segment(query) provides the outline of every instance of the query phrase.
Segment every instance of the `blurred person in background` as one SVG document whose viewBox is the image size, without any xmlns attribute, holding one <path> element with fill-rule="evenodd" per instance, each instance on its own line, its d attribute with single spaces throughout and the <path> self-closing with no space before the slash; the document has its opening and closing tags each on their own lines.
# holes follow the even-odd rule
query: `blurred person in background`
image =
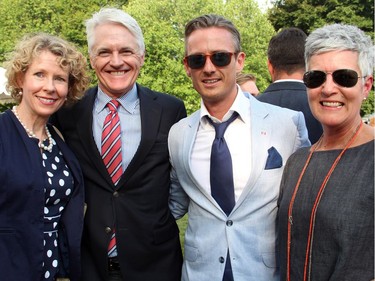
<svg viewBox="0 0 375 281">
<path fill-rule="evenodd" d="M 295 28 L 286 28 L 271 38 L 267 51 L 268 59 L 267 63 L 272 82 L 263 93 L 257 96 L 258 100 L 283 107 L 302 112 L 304 115 L 307 128 L 308 129 L 309 139 L 312 144 L 318 140 L 322 133 L 322 127 L 318 120 L 312 114 L 308 102 L 306 88 L 302 80 L 305 68 L 304 54 L 306 35 L 301 29 Z"/>
<path fill-rule="evenodd" d="M 256 96 L 259 94 L 259 90 L 256 84 L 256 78 L 253 74 L 247 73 L 243 73 L 241 72 L 237 74 L 236 79 L 237 84 L 239 84 L 243 92 L 247 92 L 254 96 Z"/>
</svg>

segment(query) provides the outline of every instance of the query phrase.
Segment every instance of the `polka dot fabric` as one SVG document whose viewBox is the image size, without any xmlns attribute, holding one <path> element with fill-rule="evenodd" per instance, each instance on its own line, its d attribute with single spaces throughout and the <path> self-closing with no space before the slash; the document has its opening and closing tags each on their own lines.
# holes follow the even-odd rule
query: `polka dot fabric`
<svg viewBox="0 0 375 281">
<path fill-rule="evenodd" d="M 56 279 L 56 274 L 58 273 L 59 263 L 58 238 L 59 238 L 58 227 L 61 216 L 68 201 L 72 193 L 73 184 L 73 178 L 68 167 L 65 162 L 63 156 L 53 139 L 53 148 L 51 153 L 45 150 L 42 151 L 42 163 L 46 173 L 44 190 L 45 194 L 44 221 L 44 255 L 43 272 L 44 272 L 42 280 L 47 280 L 51 281 Z"/>
</svg>

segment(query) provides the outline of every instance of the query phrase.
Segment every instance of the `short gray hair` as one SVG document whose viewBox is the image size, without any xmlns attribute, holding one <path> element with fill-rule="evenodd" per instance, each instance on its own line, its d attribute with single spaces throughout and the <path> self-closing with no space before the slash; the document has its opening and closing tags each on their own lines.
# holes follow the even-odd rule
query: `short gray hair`
<svg viewBox="0 0 375 281">
<path fill-rule="evenodd" d="M 95 28 L 100 25 L 110 23 L 122 25 L 130 31 L 136 39 L 138 46 L 140 50 L 140 55 L 144 55 L 145 51 L 145 46 L 143 34 L 141 29 L 139 25 L 135 19 L 131 16 L 125 12 L 119 9 L 115 8 L 107 7 L 108 8 L 103 8 L 98 12 L 94 13 L 92 17 L 85 22 L 86 27 L 86 31 L 88 46 L 88 50 L 91 55 L 92 50 L 95 40 Z"/>
<path fill-rule="evenodd" d="M 374 55 L 374 47 L 371 38 L 356 26 L 343 24 L 331 24 L 315 30 L 307 37 L 305 48 L 305 57 L 306 67 L 308 67 L 310 59 L 314 55 L 330 51 L 340 50 L 344 51 L 345 50 L 353 51 L 358 53 L 358 64 L 363 76 L 368 76 L 373 75 Z"/>
</svg>

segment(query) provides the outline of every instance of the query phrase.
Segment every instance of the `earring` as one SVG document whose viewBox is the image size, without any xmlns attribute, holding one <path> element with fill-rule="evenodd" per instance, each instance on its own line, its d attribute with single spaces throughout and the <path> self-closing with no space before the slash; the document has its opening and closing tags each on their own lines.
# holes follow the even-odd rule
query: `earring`
<svg viewBox="0 0 375 281">
<path fill-rule="evenodd" d="M 18 92 L 18 96 L 22 96 L 23 94 L 22 90 Z"/>
</svg>

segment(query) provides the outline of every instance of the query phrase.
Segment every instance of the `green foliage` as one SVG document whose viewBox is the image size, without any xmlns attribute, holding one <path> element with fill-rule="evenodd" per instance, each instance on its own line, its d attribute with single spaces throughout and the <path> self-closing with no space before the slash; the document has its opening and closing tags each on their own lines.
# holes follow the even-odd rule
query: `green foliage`
<svg viewBox="0 0 375 281">
<path fill-rule="evenodd" d="M 190 80 L 185 73 L 184 67 L 182 62 L 184 54 L 184 25 L 193 18 L 203 14 L 210 13 L 220 14 L 229 19 L 236 25 L 242 35 L 242 47 L 247 56 L 244 70 L 253 73 L 257 78 L 258 87 L 262 90 L 266 88 L 270 81 L 266 63 L 266 53 L 268 42 L 274 32 L 273 28 L 265 16 L 252 0 L 248 1 L 237 0 L 225 1 L 207 0 L 203 1 L 189 0 L 131 0 L 128 5 L 124 6 L 124 10 L 136 18 L 143 30 L 146 44 L 146 60 L 140 75 L 139 82 L 155 90 L 170 93 L 184 100 L 188 113 L 192 112 L 199 108 L 200 102 L 200 97 L 192 87 Z"/>
<path fill-rule="evenodd" d="M 43 0 L 0 0 L 0 62 L 4 61 L 7 53 L 11 51 L 16 41 L 21 38 L 24 34 L 32 32 L 45 32 L 60 36 L 74 43 L 85 53 L 87 49 L 86 44 L 86 38 L 84 26 L 84 20 L 88 18 L 101 7 L 108 5 L 120 7 L 128 1 L 87 0 L 86 1 L 64 0 L 66 1 L 54 0 L 45 1 Z"/>
<path fill-rule="evenodd" d="M 371 0 L 288 0 L 275 0 L 272 8 L 268 10 L 268 18 L 272 24 L 276 31 L 286 27 L 297 27 L 303 30 L 308 34 L 315 29 L 331 23 L 343 23 L 355 25 L 367 33 L 372 38 L 374 38 L 374 2 Z M 372 91 L 367 100 L 363 102 L 361 110 L 361 116 L 374 113 L 374 91 Z"/>
<path fill-rule="evenodd" d="M 127 1 L 93 0 L 80 1 L 68 0 L 63 1 L 57 0 L 0 0 L 0 65 L 12 49 L 16 41 L 26 33 L 43 31 L 60 36 L 76 44 L 87 55 L 86 39 L 83 21 L 88 18 L 101 7 L 110 6 L 122 8 L 137 19 L 144 32 L 147 53 L 146 60 L 138 81 L 148 87 L 177 96 L 183 100 L 189 113 L 194 111 L 200 106 L 200 97 L 193 88 L 190 80 L 185 73 L 182 61 L 184 54 L 184 25 L 192 18 L 207 13 L 215 13 L 220 14 L 232 20 L 237 26 L 241 33 L 243 42 L 242 46 L 247 55 L 245 70 L 254 74 L 257 78 L 258 87 L 262 90 L 269 84 L 270 80 L 266 65 L 266 51 L 268 42 L 274 31 L 271 25 L 266 18 L 260 11 L 253 0 L 246 1 L 238 0 L 223 1 L 209 0 L 198 1 L 194 0 L 139 0 Z M 96 83 L 95 75 L 92 70 L 91 75 L 93 79 L 92 83 Z"/>
<path fill-rule="evenodd" d="M 308 35 L 313 30 L 326 24 L 335 23 L 345 23 L 355 25 L 360 28 L 373 38 L 374 38 L 374 1 L 370 0 L 287 0 L 274 0 L 274 7 L 268 11 L 268 18 L 271 22 L 277 31 L 286 27 L 298 27 L 305 31 Z"/>
<path fill-rule="evenodd" d="M 10 109 L 16 104 L 14 103 L 7 102 L 5 103 L 0 103 L 0 112 L 4 112 L 5 110 Z"/>
<path fill-rule="evenodd" d="M 369 115 L 375 112 L 375 100 L 374 91 L 372 90 L 369 94 L 368 98 L 362 103 L 361 110 L 361 116 Z"/>
<path fill-rule="evenodd" d="M 73 43 L 85 54 L 87 54 L 87 47 L 84 23 L 86 19 L 90 18 L 92 14 L 100 9 L 100 7 L 111 6 L 120 8 L 128 2 L 123 0 L 88 0 L 84 1 L 68 0 L 63 1 L 57 0 L 51 0 L 47 1 L 41 0 L 0 0 L 0 67 L 7 56 L 12 50 L 16 42 L 24 35 L 31 32 L 45 32 L 60 36 Z M 0 104 L 0 112 L 3 111 L 13 104 Z M 93 83 L 97 82 L 94 73 L 92 70 Z"/>
<path fill-rule="evenodd" d="M 275 0 L 275 7 L 269 10 L 268 16 L 262 14 L 254 0 L 229 0 L 225 1 L 207 0 L 132 0 L 128 1 L 110 0 L 89 0 L 83 1 L 67 0 L 63 1 L 57 0 L 0 0 L 0 65 L 12 49 L 16 41 L 26 33 L 42 31 L 58 35 L 76 44 L 87 55 L 86 36 L 83 22 L 101 7 L 108 6 L 122 8 L 138 20 L 144 32 L 147 52 L 145 64 L 141 71 L 139 82 L 153 89 L 174 95 L 184 100 L 189 114 L 199 108 L 200 98 L 192 86 L 190 80 L 185 73 L 182 61 L 184 54 L 184 26 L 192 18 L 207 13 L 215 13 L 223 15 L 234 22 L 242 35 L 242 47 L 246 55 L 244 71 L 252 73 L 257 77 L 257 85 L 261 92 L 269 85 L 270 79 L 266 63 L 266 52 L 269 40 L 276 30 L 289 26 L 297 26 L 309 33 L 311 30 L 330 22 L 344 22 L 354 24 L 366 31 L 373 37 L 373 20 L 374 2 L 367 0 Z M 362 106 L 362 114 L 374 111 L 374 98 L 372 93 Z M 97 83 L 92 70 L 93 83 Z"/>
<path fill-rule="evenodd" d="M 182 249 L 183 252 L 184 250 L 184 238 L 186 230 L 188 223 L 188 216 L 186 213 L 186 215 L 181 218 L 182 219 L 177 220 L 177 224 L 179 228 L 179 232 L 180 242 Z"/>
</svg>

